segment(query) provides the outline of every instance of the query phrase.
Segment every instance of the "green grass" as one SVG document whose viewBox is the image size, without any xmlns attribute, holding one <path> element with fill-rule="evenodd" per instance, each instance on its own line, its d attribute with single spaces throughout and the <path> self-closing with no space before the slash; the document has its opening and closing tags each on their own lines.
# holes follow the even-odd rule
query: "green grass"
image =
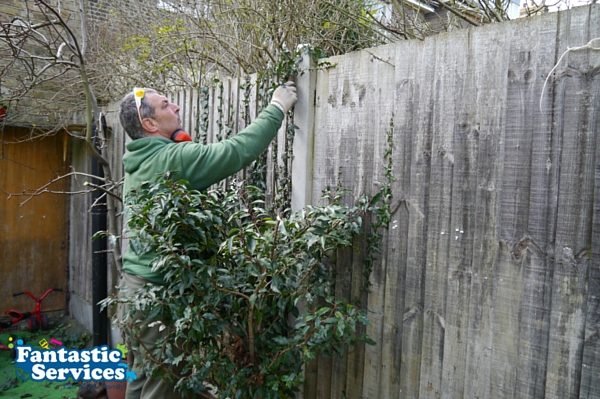
<svg viewBox="0 0 600 399">
<path fill-rule="evenodd" d="M 38 382 L 31 380 L 22 381 L 16 377 L 16 369 L 15 364 L 8 350 L 0 350 L 0 398 L 8 398 L 17 399 L 24 398 L 47 399 L 76 399 L 81 383 L 49 382 L 48 381 Z M 52 337 L 62 342 L 64 346 L 70 349 L 80 349 L 87 346 L 90 335 L 80 329 L 73 329 L 70 325 L 61 325 L 47 331 L 37 331 L 35 334 L 28 331 L 16 331 L 9 333 L 0 333 L 0 343 L 8 345 L 11 334 L 16 339 L 23 339 L 25 343 L 35 348 L 41 348 L 39 341 L 45 338 L 48 343 Z"/>
</svg>

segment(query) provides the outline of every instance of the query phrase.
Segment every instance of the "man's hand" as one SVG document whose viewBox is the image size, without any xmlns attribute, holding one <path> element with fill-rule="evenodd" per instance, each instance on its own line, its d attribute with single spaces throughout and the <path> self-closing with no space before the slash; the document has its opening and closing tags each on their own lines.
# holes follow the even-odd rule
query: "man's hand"
<svg viewBox="0 0 600 399">
<path fill-rule="evenodd" d="M 279 87 L 274 91 L 271 103 L 277 106 L 281 109 L 284 114 L 286 114 L 288 110 L 292 108 L 296 102 L 297 98 L 295 82 L 290 80 L 283 85 Z"/>
</svg>

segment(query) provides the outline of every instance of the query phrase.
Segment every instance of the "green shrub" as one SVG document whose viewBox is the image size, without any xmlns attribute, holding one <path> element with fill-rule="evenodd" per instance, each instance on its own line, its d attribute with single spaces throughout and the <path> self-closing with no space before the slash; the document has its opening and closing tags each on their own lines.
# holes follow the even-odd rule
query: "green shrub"
<svg viewBox="0 0 600 399">
<path fill-rule="evenodd" d="M 220 398 L 292 398 L 302 381 L 302 366 L 314 358 L 318 351 L 325 354 L 342 353 L 344 346 L 361 342 L 374 343 L 367 337 L 357 333 L 357 323 L 368 325 L 365 311 L 340 299 L 334 298 L 335 282 L 331 258 L 338 248 L 351 245 L 353 237 L 361 232 L 362 216 L 372 207 L 366 198 L 361 198 L 355 207 L 339 203 L 339 195 L 330 194 L 328 206 L 310 206 L 288 217 L 272 215 L 267 211 L 259 189 L 234 183 L 228 190 L 201 192 L 188 189 L 185 181 L 171 181 L 168 173 L 151 183 L 146 183 L 128 198 L 128 227 L 140 233 L 129 241 L 136 251 L 155 251 L 158 255 L 152 264 L 153 270 L 163 272 L 168 286 L 147 286 L 135 297 L 132 311 L 139 310 L 173 328 L 164 342 L 159 342 L 156 351 L 147 360 L 147 368 L 156 375 L 179 380 L 177 386 L 180 391 L 198 393 L 207 389 L 203 381 L 218 388 Z M 170 364 L 186 363 L 182 378 L 177 378 L 166 371 Z M 174 342 L 184 349 L 184 355 L 174 357 L 171 351 Z M 108 298 L 104 304 L 117 303 L 117 298 Z"/>
</svg>

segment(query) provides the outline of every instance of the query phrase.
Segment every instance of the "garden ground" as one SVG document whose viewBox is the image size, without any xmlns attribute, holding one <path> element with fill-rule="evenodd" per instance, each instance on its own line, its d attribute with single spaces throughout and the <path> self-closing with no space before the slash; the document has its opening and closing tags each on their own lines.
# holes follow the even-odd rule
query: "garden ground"
<svg viewBox="0 0 600 399">
<path fill-rule="evenodd" d="M 23 398 L 48 399 L 76 399 L 82 383 L 48 382 L 37 382 L 29 379 L 24 381 L 17 377 L 15 364 L 8 350 L 0 350 L 0 398 L 18 399 Z M 8 345 L 11 336 L 15 339 L 23 339 L 25 343 L 39 349 L 53 338 L 61 342 L 66 348 L 80 349 L 86 347 L 91 347 L 91 336 L 77 321 L 61 312 L 49 313 L 50 321 L 50 329 L 46 331 L 39 330 L 33 334 L 26 329 L 27 324 L 12 326 L 18 328 L 12 331 L 0 333 L 0 344 Z"/>
</svg>

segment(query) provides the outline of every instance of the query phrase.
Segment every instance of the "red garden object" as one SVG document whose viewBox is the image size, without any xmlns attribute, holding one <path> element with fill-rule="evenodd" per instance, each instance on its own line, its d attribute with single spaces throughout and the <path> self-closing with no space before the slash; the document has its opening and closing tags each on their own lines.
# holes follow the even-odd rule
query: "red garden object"
<svg viewBox="0 0 600 399">
<path fill-rule="evenodd" d="M 40 298 L 36 297 L 28 291 L 24 291 L 13 293 L 13 297 L 25 294 L 37 302 L 34 311 L 24 313 L 14 310 L 9 310 L 5 311 L 5 316 L 9 317 L 6 319 L 0 320 L 0 331 L 9 327 L 23 320 L 28 319 L 28 326 L 30 331 L 36 331 L 39 326 L 44 330 L 48 329 L 49 325 L 48 315 L 42 313 L 41 304 L 43 299 L 52 291 L 58 291 L 62 292 L 62 288 L 49 288 Z"/>
</svg>

